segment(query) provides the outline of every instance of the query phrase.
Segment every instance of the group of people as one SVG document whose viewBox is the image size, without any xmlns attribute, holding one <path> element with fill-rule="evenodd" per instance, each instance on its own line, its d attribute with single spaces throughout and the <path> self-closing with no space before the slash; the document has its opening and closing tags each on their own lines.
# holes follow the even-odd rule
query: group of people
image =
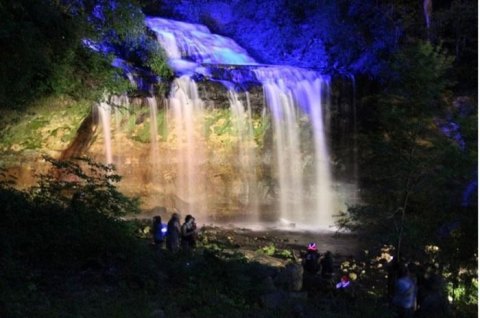
<svg viewBox="0 0 480 318">
<path fill-rule="evenodd" d="M 389 272 L 389 292 L 392 305 L 400 318 L 419 317 L 417 318 L 430 317 L 450 317 L 450 310 L 447 298 L 443 291 L 443 279 L 433 265 L 426 269 L 419 268 L 413 264 L 405 264 L 392 261 Z"/>
<path fill-rule="evenodd" d="M 395 260 L 390 263 L 389 270 L 388 290 L 392 305 L 400 318 L 419 317 L 447 317 L 449 313 L 448 302 L 442 292 L 442 280 L 440 275 L 430 269 L 425 272 L 415 268 L 410 264 L 409 266 L 399 263 Z M 163 224 L 160 216 L 154 216 L 153 221 L 153 240 L 155 245 L 162 246 L 165 241 L 167 250 L 175 252 L 180 250 L 189 251 L 195 248 L 198 232 L 194 217 L 190 214 L 185 217 L 184 223 L 180 225 L 180 217 L 179 213 L 173 213 L 167 224 Z M 325 280 L 332 279 L 334 275 L 334 262 L 332 252 L 326 251 L 323 255 L 319 253 L 316 243 L 309 243 L 302 259 L 303 270 L 306 275 L 312 277 L 318 277 Z M 341 282 L 337 284 L 337 288 L 348 286 L 349 282 L 348 277 L 342 278 Z"/>
<path fill-rule="evenodd" d="M 318 251 L 316 244 L 312 242 L 308 244 L 306 252 L 303 257 L 302 264 L 305 272 L 309 274 L 316 275 L 319 271 L 322 278 L 327 279 L 332 278 L 334 270 L 333 259 L 332 252 L 328 251 L 322 256 Z"/>
<path fill-rule="evenodd" d="M 186 216 L 183 225 L 180 224 L 180 215 L 177 213 L 173 213 L 167 225 L 163 224 L 160 216 L 155 216 L 153 219 L 153 226 L 152 231 L 154 244 L 161 247 L 165 241 L 166 243 L 166 249 L 172 252 L 176 252 L 180 250 L 190 251 L 196 247 L 196 243 L 198 231 L 197 226 L 195 222 L 195 218 L 190 214 Z"/>
</svg>

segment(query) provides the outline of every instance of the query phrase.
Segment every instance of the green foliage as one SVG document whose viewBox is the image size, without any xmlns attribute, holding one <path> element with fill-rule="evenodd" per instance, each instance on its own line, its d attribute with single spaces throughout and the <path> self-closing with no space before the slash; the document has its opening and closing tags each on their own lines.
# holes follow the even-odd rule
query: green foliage
<svg viewBox="0 0 480 318">
<path fill-rule="evenodd" d="M 92 51 L 84 42 L 87 38 L 93 45 L 108 44 L 110 50 L 139 50 L 138 45 L 129 48 L 130 43 L 146 43 L 141 53 L 147 57 L 139 60 L 126 61 L 140 67 L 150 68 L 161 77 L 170 77 L 171 73 L 164 61 L 165 57 L 155 40 L 145 36 L 144 16 L 136 1 L 125 0 L 107 1 L 81 1 L 28 0 L 12 1 L 8 0 L 0 6 L 0 32 L 1 59 L 9 62 L 0 64 L 0 76 L 3 80 L 0 84 L 0 107 L 20 108 L 39 97 L 52 94 L 66 94 L 76 98 L 85 98 L 96 101 L 106 92 L 115 93 L 128 91 L 132 85 L 123 75 L 121 70 L 111 66 L 112 56 Z"/>
<path fill-rule="evenodd" d="M 276 249 L 274 245 L 273 244 L 266 246 L 265 246 L 257 251 L 265 254 L 269 256 L 273 256 L 275 253 Z"/>
<path fill-rule="evenodd" d="M 219 136 L 233 133 L 233 126 L 231 118 L 231 112 L 227 109 L 215 109 L 212 113 L 206 116 L 205 121 L 205 129 L 207 133 L 207 136 L 213 135 L 217 135 Z"/>
<path fill-rule="evenodd" d="M 373 292 L 383 287 L 381 279 L 375 286 L 366 286 L 375 275 L 384 278 L 381 258 L 360 262 L 350 261 L 348 271 L 360 274 L 348 290 L 337 292 L 333 286 L 324 286 L 322 292 L 309 292 L 308 299 L 288 297 L 274 308 L 260 306 L 260 300 L 271 291 L 264 281 L 266 277 L 275 277 L 277 269 L 246 260 L 242 254 L 227 249 L 235 248 L 231 237 L 226 238 L 227 245 L 203 245 L 203 242 L 215 242 L 216 236 L 202 239 L 199 247 L 191 253 L 172 254 L 165 250 L 149 248 L 142 230 L 143 242 L 137 239 L 138 232 L 145 227 L 146 222 L 138 220 L 126 222 L 96 209 L 99 205 L 68 205 L 45 193 L 57 189 L 65 189 L 62 179 L 58 179 L 58 187 L 51 186 L 49 191 L 18 191 L 11 187 L 11 181 L 4 172 L 0 172 L 0 211 L 2 218 L 0 225 L 0 263 L 2 267 L 0 274 L 0 313 L 7 317 L 149 317 L 159 308 L 168 317 L 223 317 L 227 311 L 230 317 L 258 317 L 293 316 L 299 307 L 307 316 L 314 316 L 320 312 L 325 317 L 393 317 L 392 313 L 383 298 Z M 89 169 L 98 170 L 94 165 L 87 165 L 86 172 L 80 172 L 76 165 L 55 163 L 56 167 L 75 171 L 74 175 L 89 174 Z M 266 246 L 266 250 L 284 253 L 271 245 Z M 103 188 L 104 180 L 92 178 L 100 183 L 98 188 Z M 289 295 L 285 291 L 277 290 L 282 295 Z M 456 293 L 461 296 L 462 290 L 457 288 Z"/>
<path fill-rule="evenodd" d="M 352 207 L 349 212 L 352 216 L 352 224 L 357 230 L 360 223 L 365 230 L 369 229 L 387 239 L 393 235 L 399 237 L 405 228 L 405 213 L 412 217 L 407 221 L 421 221 L 421 217 L 416 219 L 416 213 L 425 213 L 433 208 L 428 196 L 437 192 L 440 185 L 431 183 L 432 178 L 442 173 L 443 168 L 440 162 L 445 156 L 445 150 L 450 149 L 449 142 L 440 132 L 434 121 L 434 114 L 439 115 L 446 112 L 446 104 L 443 98 L 448 82 L 445 78 L 451 59 L 445 56 L 440 49 L 436 49 L 427 43 L 419 43 L 399 53 L 394 62 L 394 68 L 398 71 L 385 93 L 372 98 L 364 99 L 364 103 L 372 115 L 367 122 L 359 139 L 363 143 L 362 166 L 364 172 L 364 185 L 369 190 L 365 194 L 366 201 L 373 206 L 361 207 Z M 426 200 L 421 203 L 417 200 Z"/>
<path fill-rule="evenodd" d="M 173 73 L 166 63 L 166 53 L 153 35 L 141 34 L 133 34 L 135 35 L 130 35 L 124 38 L 123 41 L 116 46 L 118 51 L 119 57 L 138 67 L 147 68 L 151 70 L 155 74 L 166 80 L 171 80 L 173 76 Z"/>
<path fill-rule="evenodd" d="M 173 289 L 164 294 L 166 306 L 166 315 L 187 315 L 196 317 L 216 316 L 227 311 L 231 316 L 238 317 L 247 312 L 261 292 L 261 282 L 256 279 L 261 273 L 261 269 L 254 264 L 249 264 L 241 257 L 224 255 L 222 251 L 206 251 L 202 254 L 197 254 L 192 256 L 180 255 L 175 258 L 171 258 L 163 264 L 168 266 L 167 272 L 171 273 L 171 280 Z"/>
<path fill-rule="evenodd" d="M 448 89 L 452 84 L 448 76 L 453 60 L 443 50 L 428 43 L 420 42 L 405 46 L 395 57 L 392 68 L 396 71 L 383 93 L 363 99 L 364 121 L 361 126 L 359 138 L 361 165 L 362 204 L 349 207 L 348 211 L 339 215 L 339 225 L 363 234 L 377 244 L 391 244 L 397 247 L 396 252 L 408 258 L 413 257 L 426 261 L 428 257 L 420 247 L 434 244 L 440 249 L 436 259 L 442 264 L 450 282 L 455 281 L 463 270 L 469 273 L 476 273 L 477 205 L 462 206 L 461 199 L 477 162 L 476 139 L 471 124 L 477 118 L 476 111 L 461 115 L 461 111 L 452 106 L 456 102 Z M 452 121 L 461 122 L 460 131 L 467 138 L 459 140 L 458 136 L 450 135 L 443 130 L 444 125 Z"/>
<path fill-rule="evenodd" d="M 456 88 L 462 91 L 476 91 L 478 79 L 478 63 L 471 63 L 478 58 L 478 2 L 471 0 L 453 0 L 440 6 L 434 7 L 432 14 L 432 25 L 429 36 L 433 42 L 437 42 L 441 41 L 449 51 L 451 55 L 455 56 L 455 66 L 452 76 L 456 79 L 457 83 Z"/>
<path fill-rule="evenodd" d="M 454 59 L 440 46 L 434 46 L 428 42 L 419 42 L 412 45 L 407 46 L 398 53 L 393 63 L 393 71 L 396 72 L 396 76 L 387 92 L 400 100 L 399 102 L 403 108 L 408 108 L 410 117 L 414 115 L 413 112 L 418 112 L 420 107 L 423 114 L 430 114 L 435 111 L 439 110 L 440 99 L 445 92 L 446 88 L 451 87 L 451 82 L 448 76 L 448 71 L 452 68 Z"/>
<path fill-rule="evenodd" d="M 54 203 L 60 206 L 66 206 L 71 205 L 75 209 L 93 209 L 107 216 L 123 216 L 127 214 L 134 214 L 139 212 L 139 198 L 132 199 L 125 196 L 115 188 L 115 184 L 121 180 L 120 176 L 114 173 L 114 167 L 111 165 L 105 165 L 93 162 L 90 158 L 77 158 L 76 161 L 60 161 L 45 156 L 44 158 L 47 162 L 51 163 L 54 169 L 53 173 L 44 174 L 40 176 L 40 180 L 38 185 L 31 188 L 29 192 L 35 202 L 40 205 Z"/>
<path fill-rule="evenodd" d="M 80 205 L 67 203 L 68 181 L 57 179 L 56 184 L 52 176 L 42 178 L 42 185 L 26 191 L 19 191 L 12 187 L 12 181 L 5 172 L 0 173 L 0 212 L 2 219 L 0 226 L 0 262 L 2 269 L 0 276 L 0 314 L 6 317 L 34 317 L 105 316 L 130 317 L 137 315 L 145 316 L 152 312 L 151 300 L 146 291 L 156 291 L 160 282 L 155 271 L 154 257 L 143 242 L 136 239 L 130 226 L 112 215 L 122 212 L 125 206 L 133 206 L 136 202 L 124 203 L 129 198 L 119 198 L 108 184 L 114 179 L 102 173 L 107 170 L 88 161 L 87 172 L 80 171 L 79 166 L 72 163 L 63 164 L 51 160 L 54 165 L 78 177 L 76 189 L 84 190 L 90 202 Z M 106 198 L 105 192 L 109 192 L 113 198 Z M 105 199 L 107 210 L 102 206 Z"/>
<path fill-rule="evenodd" d="M 74 102 L 73 100 L 60 97 L 52 97 L 39 99 L 23 112 L 12 110 L 8 111 L 4 110 L 1 111 L 0 124 L 4 127 L 0 134 L 0 149 L 6 153 L 18 153 L 22 151 L 30 149 L 43 151 L 43 152 L 58 148 L 65 148 L 74 137 L 79 126 L 83 118 L 87 115 L 91 108 L 90 103 L 84 100 Z"/>
<path fill-rule="evenodd" d="M 68 94 L 77 99 L 100 100 L 106 91 L 113 94 L 122 93 L 129 90 L 131 86 L 128 79 L 124 78 L 121 69 L 111 67 L 113 56 L 103 56 L 81 45 L 69 54 L 60 62 L 56 65 L 50 80 L 49 85 L 53 94 Z"/>
<path fill-rule="evenodd" d="M 156 74 L 161 77 L 167 79 L 173 79 L 173 72 L 166 63 L 166 55 L 164 51 L 157 42 L 150 41 L 150 47 L 147 47 L 148 54 L 147 58 L 147 62 L 144 64 L 147 66 Z"/>
<path fill-rule="evenodd" d="M 293 255 L 292 251 L 285 249 L 280 249 L 276 248 L 274 244 L 270 244 L 270 245 L 265 246 L 257 250 L 258 253 L 262 253 L 266 255 L 280 258 L 285 259 L 294 259 L 294 255 Z"/>
<path fill-rule="evenodd" d="M 132 139 L 139 142 L 144 143 L 149 143 L 151 139 L 151 133 L 150 124 L 149 122 L 147 123 L 143 123 L 136 131 L 134 135 L 132 135 Z"/>
<path fill-rule="evenodd" d="M 261 148 L 263 147 L 264 139 L 265 141 L 265 136 L 267 132 L 270 128 L 270 121 L 263 117 L 262 118 L 258 118 L 254 120 L 253 125 L 252 123 L 254 139 L 257 145 Z"/>
<path fill-rule="evenodd" d="M 128 115 L 127 124 L 127 130 L 131 139 L 143 143 L 149 143 L 151 139 L 151 122 L 146 118 L 150 118 L 149 112 L 149 108 L 144 107 L 137 110 L 133 111 Z M 163 121 L 158 121 L 158 115 L 157 117 L 157 125 Z"/>
</svg>

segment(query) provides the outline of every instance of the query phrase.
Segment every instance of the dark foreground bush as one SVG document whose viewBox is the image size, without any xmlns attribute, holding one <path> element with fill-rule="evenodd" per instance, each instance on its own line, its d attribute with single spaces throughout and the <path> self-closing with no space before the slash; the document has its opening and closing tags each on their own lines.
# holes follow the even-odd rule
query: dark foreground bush
<svg viewBox="0 0 480 318">
<path fill-rule="evenodd" d="M 149 235 L 143 230 L 146 226 L 139 221 L 126 221 L 118 218 L 128 210 L 135 211 L 136 201 L 119 194 L 113 184 L 116 177 L 109 168 L 83 160 L 83 170 L 78 163 L 51 162 L 63 171 L 61 175 L 56 169 L 48 176 L 42 176 L 39 186 L 23 191 L 16 190 L 9 182 L 0 181 L 0 317 L 221 317 L 394 317 L 384 293 L 385 280 L 376 263 L 364 262 L 359 268 L 352 259 L 349 270 L 357 272 L 358 278 L 348 290 L 335 290 L 335 281 L 312 288 L 305 285 L 302 291 L 290 291 L 279 279 L 285 269 L 261 264 L 247 259 L 240 251 L 240 247 L 227 236 L 223 240 L 205 231 L 197 249 L 190 253 L 173 254 L 150 244 Z M 466 312 L 465 317 L 476 316 Z M 87 166 L 89 173 L 83 173 Z"/>
<path fill-rule="evenodd" d="M 155 261 L 145 243 L 136 238 L 130 225 L 114 216 L 120 207 L 135 206 L 135 201 L 120 195 L 113 186 L 107 186 L 108 181 L 107 174 L 81 178 L 79 173 L 72 182 L 54 181 L 52 177 L 42 176 L 40 186 L 24 191 L 15 190 L 8 182 L 1 182 L 0 187 L 0 268 L 0 317 L 98 317 L 102 316 L 129 317 L 151 309 L 146 300 L 146 291 L 155 289 L 157 283 Z M 99 209 L 80 201 L 96 195 L 102 196 L 106 205 Z M 73 173 L 72 167 L 80 168 L 77 164 L 71 163 L 66 173 Z M 79 190 L 83 199 L 71 200 Z M 101 166 L 96 166 L 95 172 L 103 171 Z M 66 191 L 75 187 L 76 192 Z"/>
</svg>

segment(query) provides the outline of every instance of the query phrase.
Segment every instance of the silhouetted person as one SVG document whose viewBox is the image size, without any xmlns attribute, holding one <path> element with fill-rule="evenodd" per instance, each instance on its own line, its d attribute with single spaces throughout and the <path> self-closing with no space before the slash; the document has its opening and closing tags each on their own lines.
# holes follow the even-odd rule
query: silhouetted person
<svg viewBox="0 0 480 318">
<path fill-rule="evenodd" d="M 388 275 L 387 286 L 387 291 L 388 299 L 393 299 L 395 290 L 395 284 L 398 278 L 399 268 L 399 262 L 397 256 L 394 256 L 392 260 L 387 264 L 387 271 Z"/>
<path fill-rule="evenodd" d="M 309 243 L 307 249 L 306 253 L 303 258 L 303 267 L 305 272 L 311 274 L 316 274 L 320 269 L 320 255 L 318 252 L 317 247 L 315 243 Z"/>
<path fill-rule="evenodd" d="M 169 221 L 167 227 L 167 234 L 166 241 L 167 249 L 172 252 L 176 252 L 179 250 L 180 242 L 180 233 L 181 231 L 179 215 L 177 213 L 173 213 L 170 220 Z"/>
<path fill-rule="evenodd" d="M 185 217 L 185 221 L 181 228 L 181 243 L 182 249 L 186 250 L 187 251 L 192 249 L 196 247 L 196 241 L 197 227 L 195 222 L 195 218 L 191 215 L 188 215 Z"/>
<path fill-rule="evenodd" d="M 423 297 L 419 303 L 419 307 L 414 316 L 420 318 L 437 317 L 442 318 L 447 317 L 451 317 L 451 312 L 447 297 L 444 292 L 444 286 L 442 277 L 438 273 L 433 273 L 425 280 L 425 288 L 423 292 Z"/>
<path fill-rule="evenodd" d="M 334 277 L 333 276 L 334 271 L 333 258 L 331 251 L 327 251 L 321 259 L 320 263 L 321 265 L 321 274 L 322 278 L 327 279 Z"/>
<path fill-rule="evenodd" d="M 165 226 L 162 224 L 162 220 L 160 216 L 156 216 L 153 218 L 153 222 L 152 231 L 154 244 L 158 246 L 162 246 L 165 239 L 166 234 L 167 230 Z"/>
<path fill-rule="evenodd" d="M 413 317 L 416 295 L 416 287 L 414 281 L 410 276 L 407 268 L 404 264 L 399 266 L 398 277 L 395 283 L 395 287 L 392 302 L 394 306 L 399 318 L 409 318 Z"/>
<path fill-rule="evenodd" d="M 86 197 L 84 192 L 80 191 L 76 191 L 72 197 L 70 204 L 73 210 L 76 211 L 81 211 L 85 209 L 86 205 Z"/>
</svg>

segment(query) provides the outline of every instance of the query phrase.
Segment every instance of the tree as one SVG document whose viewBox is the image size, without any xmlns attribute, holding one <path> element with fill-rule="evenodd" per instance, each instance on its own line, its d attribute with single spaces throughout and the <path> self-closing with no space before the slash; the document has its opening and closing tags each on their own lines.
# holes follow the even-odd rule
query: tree
<svg viewBox="0 0 480 318">
<path fill-rule="evenodd" d="M 428 196 L 438 193 L 439 184 L 431 184 L 431 178 L 442 172 L 441 160 L 445 154 L 445 143 L 449 142 L 435 124 L 435 117 L 446 113 L 445 90 L 448 83 L 445 74 L 453 62 L 442 50 L 424 42 L 419 42 L 407 47 L 396 55 L 392 67 L 395 71 L 384 93 L 366 98 L 363 103 L 366 112 L 363 116 L 365 120 L 359 138 L 363 151 L 361 155 L 363 175 L 362 182 L 364 205 L 351 207 L 345 218 L 340 220 L 342 226 L 371 233 L 382 241 L 396 244 L 399 252 L 404 246 L 419 242 L 415 239 L 422 233 L 435 231 L 436 222 L 426 224 L 422 218 L 431 211 L 437 212 Z M 439 214 L 438 219 L 443 219 Z"/>
<path fill-rule="evenodd" d="M 106 92 L 126 91 L 130 82 L 122 75 L 122 70 L 111 66 L 116 47 L 128 45 L 136 38 L 144 36 L 145 28 L 143 21 L 144 16 L 139 5 L 133 0 L 115 0 L 111 1 L 101 0 L 5 0 L 0 6 L 0 59 L 4 62 L 0 63 L 0 107 L 20 107 L 39 96 L 51 94 L 68 94 L 78 98 L 98 99 Z M 142 41 L 147 48 L 140 65 L 148 69 L 155 65 L 154 71 L 161 71 L 167 74 L 158 45 L 153 38 L 144 37 Z"/>
<path fill-rule="evenodd" d="M 476 107 L 471 100 L 467 103 L 464 98 L 454 98 L 448 88 L 452 83 L 447 79 L 453 60 L 443 50 L 427 42 L 420 41 L 403 49 L 395 56 L 392 68 L 395 72 L 383 93 L 365 98 L 363 102 L 363 122 L 360 130 L 359 143 L 362 150 L 360 168 L 363 203 L 349 208 L 347 212 L 339 215 L 339 226 L 363 233 L 372 242 L 395 245 L 398 258 L 402 255 L 412 259 L 439 262 L 447 276 L 453 294 L 459 294 L 458 290 L 469 290 L 463 294 L 467 300 L 476 292 L 473 283 L 476 276 L 477 230 L 477 214 L 478 208 L 473 197 L 465 199 L 465 193 L 471 185 L 475 186 L 477 176 L 474 172 L 477 162 L 477 122 Z M 461 288 L 455 289 L 461 283 Z"/>
</svg>

